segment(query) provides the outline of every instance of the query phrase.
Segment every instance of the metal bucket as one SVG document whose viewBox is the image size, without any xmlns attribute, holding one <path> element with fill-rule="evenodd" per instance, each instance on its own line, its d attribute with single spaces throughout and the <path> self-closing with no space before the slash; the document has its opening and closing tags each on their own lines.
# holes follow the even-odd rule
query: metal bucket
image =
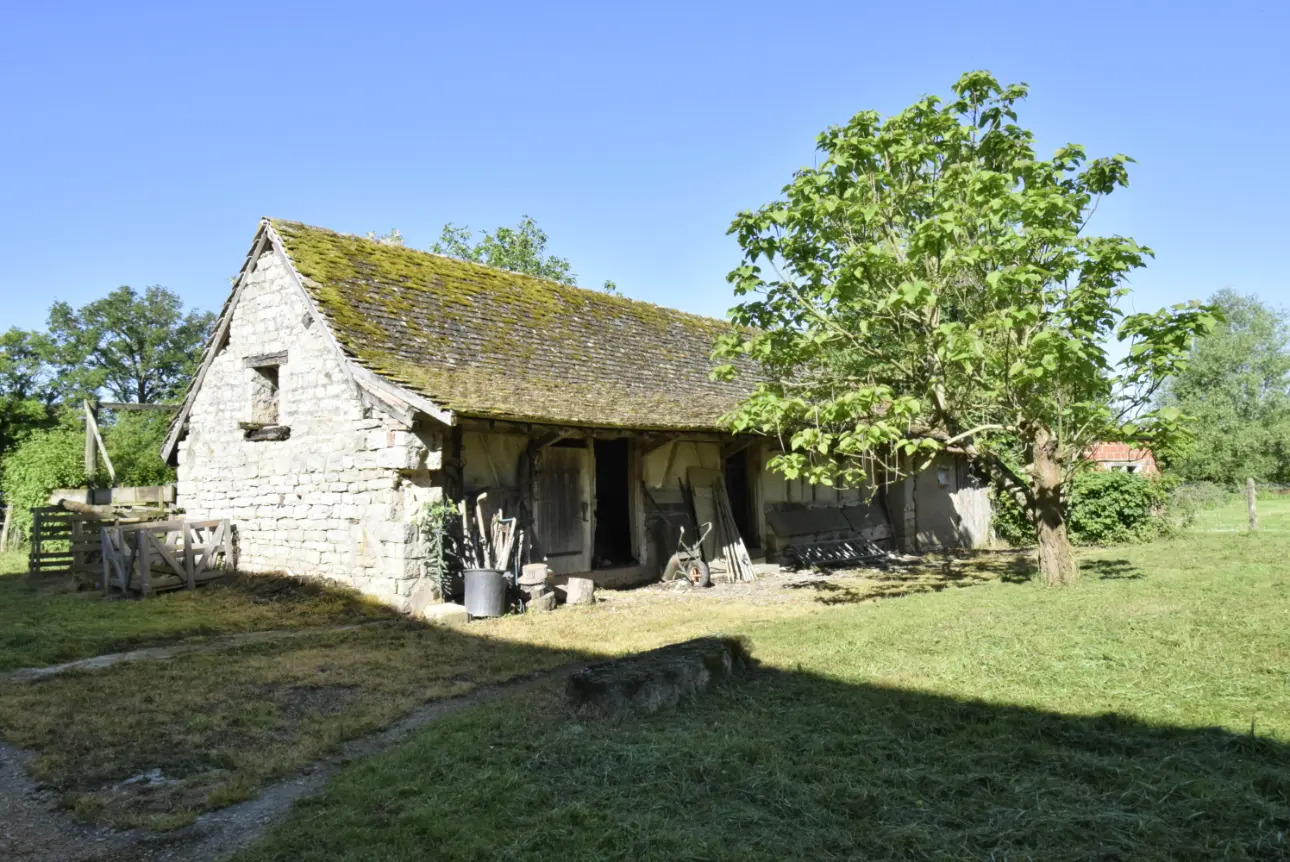
<svg viewBox="0 0 1290 862">
<path fill-rule="evenodd" d="M 507 585 L 506 575 L 501 571 L 490 569 L 468 569 L 463 571 L 465 608 L 471 617 L 486 617 L 499 616 L 505 613 Z"/>
</svg>

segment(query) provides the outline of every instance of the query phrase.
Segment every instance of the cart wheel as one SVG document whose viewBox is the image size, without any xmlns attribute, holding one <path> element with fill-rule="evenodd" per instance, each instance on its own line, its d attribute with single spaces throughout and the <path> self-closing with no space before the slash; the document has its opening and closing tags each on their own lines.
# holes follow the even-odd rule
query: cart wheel
<svg viewBox="0 0 1290 862">
<path fill-rule="evenodd" d="M 693 585 L 701 587 L 711 587 L 711 580 L 709 568 L 707 564 L 701 560 L 692 560 L 688 565 L 686 569 L 686 576 L 688 581 Z"/>
</svg>

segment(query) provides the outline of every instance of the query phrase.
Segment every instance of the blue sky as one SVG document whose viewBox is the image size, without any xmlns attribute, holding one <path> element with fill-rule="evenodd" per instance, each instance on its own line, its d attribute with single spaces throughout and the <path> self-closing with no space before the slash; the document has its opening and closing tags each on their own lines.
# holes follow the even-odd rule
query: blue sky
<svg viewBox="0 0 1290 862">
<path fill-rule="evenodd" d="M 1157 250 L 1157 261 L 1134 279 L 1138 311 L 1232 287 L 1290 305 L 1289 81 L 1290 13 L 1284 3 L 896 3 L 401 4 L 171 3 L 7 4 L 0 14 L 0 326 L 41 326 L 53 299 L 84 303 L 120 285 L 167 285 L 197 307 L 219 308 L 262 214 L 297 219 L 353 233 L 399 227 L 411 245 L 426 247 L 446 221 L 487 229 L 532 214 L 587 286 L 612 278 L 627 295 L 718 316 L 732 303 L 724 276 L 738 261 L 738 248 L 724 233 L 736 211 L 773 199 L 796 167 L 812 161 L 815 134 L 864 108 L 894 113 L 927 92 L 944 93 L 963 71 L 980 67 L 1033 88 L 1020 120 L 1037 131 L 1044 151 L 1074 140 L 1096 155 L 1122 151 L 1136 158 L 1131 187 L 1108 200 L 1093 223 L 1100 233 L 1127 233 Z"/>
</svg>

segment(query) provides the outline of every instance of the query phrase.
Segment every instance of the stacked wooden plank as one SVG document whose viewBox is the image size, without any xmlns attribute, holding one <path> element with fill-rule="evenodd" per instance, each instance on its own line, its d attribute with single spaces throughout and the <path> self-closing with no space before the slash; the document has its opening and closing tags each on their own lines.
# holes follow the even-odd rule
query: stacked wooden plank
<svg viewBox="0 0 1290 862">
<path fill-rule="evenodd" d="M 752 562 L 735 520 L 724 482 L 720 481 L 712 483 L 713 499 L 716 518 L 716 539 L 725 560 L 730 579 L 734 582 L 751 582 L 756 580 Z"/>
</svg>

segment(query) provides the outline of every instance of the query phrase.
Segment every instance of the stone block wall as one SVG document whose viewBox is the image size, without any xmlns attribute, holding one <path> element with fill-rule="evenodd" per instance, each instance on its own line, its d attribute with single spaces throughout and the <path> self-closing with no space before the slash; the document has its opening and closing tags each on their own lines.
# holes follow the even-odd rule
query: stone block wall
<svg viewBox="0 0 1290 862">
<path fill-rule="evenodd" d="M 239 568 L 245 571 L 282 571 L 296 575 L 319 575 L 345 583 L 403 610 L 414 611 L 435 599 L 435 587 L 423 574 L 424 550 L 412 521 L 423 504 L 437 498 L 444 432 L 435 425 L 409 427 L 366 404 L 320 324 L 311 318 L 307 301 L 290 278 L 286 261 L 270 250 L 259 258 L 234 309 L 227 341 L 210 366 L 192 407 L 186 438 L 179 444 L 178 503 L 192 518 L 229 518 L 238 530 Z M 253 422 L 254 399 L 262 396 L 263 375 L 246 362 L 286 351 L 278 368 L 277 425 L 290 429 L 287 439 L 248 439 L 248 429 L 238 425 Z"/>
</svg>

